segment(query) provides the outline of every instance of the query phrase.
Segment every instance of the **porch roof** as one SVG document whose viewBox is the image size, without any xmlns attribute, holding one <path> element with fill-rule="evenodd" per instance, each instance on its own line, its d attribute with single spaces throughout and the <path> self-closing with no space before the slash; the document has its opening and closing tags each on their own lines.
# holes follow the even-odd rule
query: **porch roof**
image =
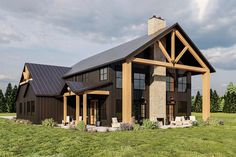
<svg viewBox="0 0 236 157">
<path fill-rule="evenodd" d="M 104 87 L 109 85 L 113 83 L 111 82 L 101 82 L 93 85 L 83 82 L 70 81 L 66 81 L 66 85 L 70 88 L 73 93 L 80 93 L 84 92 L 88 90 L 93 90 L 95 89 Z"/>
</svg>

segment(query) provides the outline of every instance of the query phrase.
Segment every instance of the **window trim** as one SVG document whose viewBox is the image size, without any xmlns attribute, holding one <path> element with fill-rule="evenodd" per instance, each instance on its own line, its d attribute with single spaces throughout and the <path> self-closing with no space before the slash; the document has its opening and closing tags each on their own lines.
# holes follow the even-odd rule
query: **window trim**
<svg viewBox="0 0 236 157">
<path fill-rule="evenodd" d="M 178 86 L 177 87 L 177 91 L 182 93 L 186 93 L 187 91 L 187 83 L 188 85 L 187 80 L 187 76 L 181 76 L 177 78 Z M 179 79 L 182 78 L 182 80 L 180 83 Z M 185 86 L 185 90 L 184 88 Z"/>
<path fill-rule="evenodd" d="M 116 88 L 118 89 L 122 89 L 122 76 L 122 71 L 117 71 L 116 72 L 116 78 L 115 76 L 116 80 Z M 117 84 L 118 80 L 119 79 L 121 83 L 121 86 L 119 88 L 118 86 L 118 82 Z M 121 74 L 119 77 L 117 74 L 119 72 L 121 73 Z"/>
<path fill-rule="evenodd" d="M 146 90 L 146 74 L 144 73 L 133 73 L 133 89 L 136 90 Z M 138 86 L 140 87 L 136 88 L 135 83 L 136 82 L 138 82 Z M 144 88 L 142 88 L 142 84 L 141 86 L 142 81 L 144 81 Z M 138 78 L 135 77 L 135 75 L 138 75 Z M 144 75 L 144 78 L 140 77 L 143 75 Z"/>
</svg>

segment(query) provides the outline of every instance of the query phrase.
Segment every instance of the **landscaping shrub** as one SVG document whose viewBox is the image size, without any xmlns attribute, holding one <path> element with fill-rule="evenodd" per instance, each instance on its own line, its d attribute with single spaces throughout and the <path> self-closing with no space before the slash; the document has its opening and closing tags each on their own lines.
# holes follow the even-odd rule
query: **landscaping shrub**
<svg viewBox="0 0 236 157">
<path fill-rule="evenodd" d="M 194 127 L 199 126 L 199 122 L 197 121 L 193 121 L 192 124 L 192 126 L 196 126 Z"/>
<path fill-rule="evenodd" d="M 134 123 L 133 128 L 134 131 L 141 130 L 141 126 L 139 124 L 135 124 Z"/>
<path fill-rule="evenodd" d="M 32 122 L 28 120 L 20 119 L 14 119 L 15 122 L 19 124 L 25 124 L 29 125 L 33 123 Z"/>
<path fill-rule="evenodd" d="M 218 124 L 220 125 L 224 125 L 224 120 L 219 120 Z"/>
<path fill-rule="evenodd" d="M 146 129 L 154 129 L 159 127 L 158 123 L 156 122 L 150 121 L 149 119 L 145 119 L 143 122 L 143 128 Z"/>
<path fill-rule="evenodd" d="M 133 128 L 133 126 L 129 123 L 121 123 L 120 128 L 122 131 L 128 130 L 132 130 Z"/>
<path fill-rule="evenodd" d="M 46 119 L 42 121 L 42 126 L 53 127 L 57 126 L 57 124 L 54 120 L 53 118 L 48 118 L 50 119 Z"/>
<path fill-rule="evenodd" d="M 76 130 L 82 131 L 86 131 L 86 126 L 84 122 L 85 121 L 80 121 L 76 126 Z"/>
</svg>

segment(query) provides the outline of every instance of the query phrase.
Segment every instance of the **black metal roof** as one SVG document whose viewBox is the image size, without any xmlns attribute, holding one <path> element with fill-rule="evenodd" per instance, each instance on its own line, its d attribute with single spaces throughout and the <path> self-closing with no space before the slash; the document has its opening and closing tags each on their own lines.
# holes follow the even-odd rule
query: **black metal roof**
<svg viewBox="0 0 236 157">
<path fill-rule="evenodd" d="M 85 91 L 87 90 L 91 90 L 99 88 L 112 84 L 112 82 L 100 82 L 96 84 L 94 84 L 92 85 L 85 82 L 80 82 L 70 81 L 66 81 L 66 85 L 70 88 L 72 92 L 76 93 L 80 93 Z"/>
<path fill-rule="evenodd" d="M 26 67 L 27 66 L 32 77 L 32 81 L 30 81 L 30 85 L 31 85 L 34 91 L 36 96 L 53 96 L 60 95 L 60 93 L 65 84 L 65 82 L 62 77 L 65 73 L 69 71 L 72 68 L 59 66 L 48 65 L 29 63 L 25 63 Z"/>
<path fill-rule="evenodd" d="M 114 62 L 120 61 L 125 59 L 134 53 L 146 46 L 149 46 L 149 44 L 158 39 L 169 33 L 174 28 L 178 29 L 190 43 L 209 68 L 211 72 L 215 72 L 215 70 L 210 64 L 188 36 L 181 27 L 178 23 L 160 30 L 157 32 L 151 35 L 145 35 L 125 43 L 98 54 L 85 59 L 72 66 L 72 69 L 69 71 L 63 76 L 64 78 L 80 73 L 100 67 L 110 64 Z"/>
</svg>

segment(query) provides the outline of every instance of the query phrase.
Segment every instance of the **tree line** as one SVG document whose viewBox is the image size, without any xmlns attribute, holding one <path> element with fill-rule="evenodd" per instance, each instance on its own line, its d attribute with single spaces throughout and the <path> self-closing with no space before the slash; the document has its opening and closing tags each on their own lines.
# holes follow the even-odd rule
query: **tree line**
<svg viewBox="0 0 236 157">
<path fill-rule="evenodd" d="M 0 89 L 0 113 L 2 113 L 6 112 L 11 113 L 16 112 L 16 106 L 15 102 L 17 91 L 17 87 L 15 84 L 14 88 L 11 83 L 8 83 L 5 93 Z"/>
<path fill-rule="evenodd" d="M 228 86 L 224 95 L 225 96 L 220 97 L 217 92 L 216 90 L 212 90 L 211 88 L 210 92 L 211 107 L 210 110 L 212 112 L 219 112 L 232 113 L 236 113 L 236 85 L 234 85 L 231 81 Z M 192 112 L 202 112 L 202 96 L 199 91 L 198 91 L 195 97 L 192 97 Z"/>
</svg>

